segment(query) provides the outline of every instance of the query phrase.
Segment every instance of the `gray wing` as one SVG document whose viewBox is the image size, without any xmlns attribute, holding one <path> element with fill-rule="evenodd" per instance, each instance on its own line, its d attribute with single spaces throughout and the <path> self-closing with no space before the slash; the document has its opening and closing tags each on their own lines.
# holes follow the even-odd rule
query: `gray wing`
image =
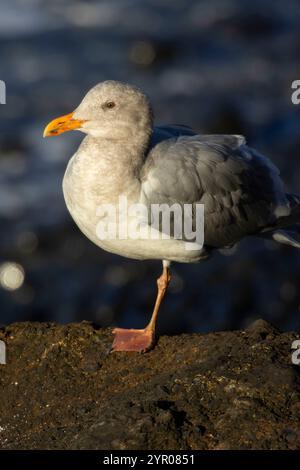
<svg viewBox="0 0 300 470">
<path fill-rule="evenodd" d="M 242 136 L 226 135 L 185 135 L 177 137 L 161 139 L 150 151 L 141 173 L 141 201 L 149 207 L 153 204 L 166 204 L 171 205 L 175 203 L 184 204 L 204 204 L 205 219 L 204 230 L 204 246 L 218 248 L 232 245 L 244 236 L 257 233 L 276 222 L 279 217 L 288 215 L 290 211 L 289 205 L 278 170 L 269 160 L 247 146 Z"/>
</svg>

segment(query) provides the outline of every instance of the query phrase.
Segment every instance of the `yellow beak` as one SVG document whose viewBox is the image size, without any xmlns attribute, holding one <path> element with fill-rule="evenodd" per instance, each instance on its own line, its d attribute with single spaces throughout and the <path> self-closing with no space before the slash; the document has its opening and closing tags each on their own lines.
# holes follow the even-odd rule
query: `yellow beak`
<svg viewBox="0 0 300 470">
<path fill-rule="evenodd" d="M 81 120 L 73 119 L 73 113 L 74 115 L 73 111 L 72 113 L 65 115 L 55 119 L 52 121 L 45 127 L 43 135 L 45 137 L 52 136 L 56 136 L 62 133 L 72 130 L 79 129 L 85 121 Z"/>
</svg>

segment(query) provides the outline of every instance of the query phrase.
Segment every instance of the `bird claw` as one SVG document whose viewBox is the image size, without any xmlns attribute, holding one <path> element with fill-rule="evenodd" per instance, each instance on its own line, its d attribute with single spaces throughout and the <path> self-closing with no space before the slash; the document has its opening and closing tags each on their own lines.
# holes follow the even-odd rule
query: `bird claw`
<svg viewBox="0 0 300 470">
<path fill-rule="evenodd" d="M 147 328 L 143 329 L 128 329 L 116 328 L 112 331 L 115 336 L 112 346 L 112 351 L 133 351 L 143 353 L 149 351 L 153 347 L 154 343 L 154 332 Z"/>
</svg>

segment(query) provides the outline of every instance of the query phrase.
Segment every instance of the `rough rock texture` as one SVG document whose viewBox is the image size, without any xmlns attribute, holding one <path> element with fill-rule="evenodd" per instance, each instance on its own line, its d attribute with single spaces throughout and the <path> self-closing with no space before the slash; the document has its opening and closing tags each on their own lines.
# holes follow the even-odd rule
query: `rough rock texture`
<svg viewBox="0 0 300 470">
<path fill-rule="evenodd" d="M 300 449 L 300 367 L 291 364 L 291 342 L 298 337 L 296 333 L 280 333 L 261 319 L 245 331 L 161 337 L 154 351 L 144 355 L 133 353 L 110 353 L 111 330 L 101 330 L 88 323 L 72 324 L 65 326 L 42 323 L 26 323 L 14 324 L 1 330 L 0 337 L 7 345 L 7 365 L 0 365 L 0 446 L 6 449 L 198 449 Z"/>
</svg>

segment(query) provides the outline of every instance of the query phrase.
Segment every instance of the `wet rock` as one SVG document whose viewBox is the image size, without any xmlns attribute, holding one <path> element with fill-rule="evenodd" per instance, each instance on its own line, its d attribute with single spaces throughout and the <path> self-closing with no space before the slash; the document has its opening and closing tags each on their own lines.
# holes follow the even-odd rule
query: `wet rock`
<svg viewBox="0 0 300 470">
<path fill-rule="evenodd" d="M 300 399 L 300 369 L 291 363 L 291 345 L 297 334 L 280 332 L 264 321 L 258 320 L 244 331 L 225 332 L 161 337 L 153 351 L 143 355 L 132 353 L 110 353 L 112 336 L 110 329 L 100 329 L 87 322 L 62 326 L 48 323 L 19 323 L 0 329 L 0 339 L 6 342 L 8 364 L 0 366 L 0 445 L 2 449 L 226 449 L 297 449 L 300 445 L 299 405 Z"/>
</svg>

